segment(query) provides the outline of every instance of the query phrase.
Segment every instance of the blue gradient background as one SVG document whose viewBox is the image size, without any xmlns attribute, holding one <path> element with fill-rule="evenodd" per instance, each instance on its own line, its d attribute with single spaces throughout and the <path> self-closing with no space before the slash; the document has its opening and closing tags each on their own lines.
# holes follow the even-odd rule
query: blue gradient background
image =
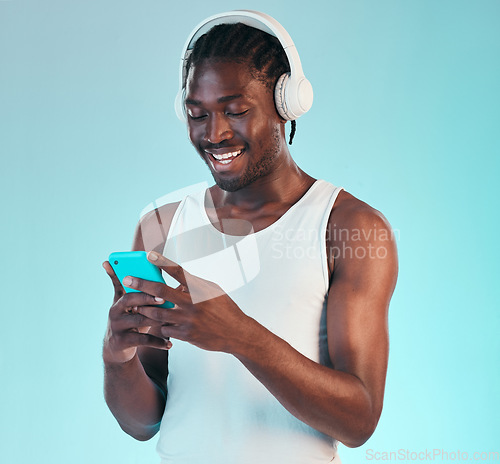
<svg viewBox="0 0 500 464">
<path fill-rule="evenodd" d="M 236 8 L 260 9 L 279 19 L 293 37 L 316 95 L 312 110 L 300 120 L 291 154 L 308 173 L 340 185 L 383 212 L 399 234 L 400 277 L 390 310 L 391 351 L 384 412 L 374 436 L 358 450 L 340 449 L 344 464 L 369 462 L 367 450 L 380 451 L 437 449 L 472 452 L 499 451 L 500 348 L 498 210 L 500 83 L 500 1 L 361 0 L 353 1 L 191 1 L 0 1 L 0 125 L 2 225 L 2 304 L 0 425 L 1 461 L 7 463 L 156 463 L 155 440 L 141 444 L 123 433 L 105 406 L 102 393 L 101 345 L 113 289 L 100 265 L 111 251 L 129 249 L 138 214 L 146 204 L 170 191 L 211 178 L 195 153 L 173 111 L 181 47 L 192 27 L 209 14 Z"/>
</svg>

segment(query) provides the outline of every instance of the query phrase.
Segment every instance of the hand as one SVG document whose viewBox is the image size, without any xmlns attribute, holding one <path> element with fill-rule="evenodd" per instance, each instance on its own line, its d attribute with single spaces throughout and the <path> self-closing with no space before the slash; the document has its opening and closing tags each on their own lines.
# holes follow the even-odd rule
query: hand
<svg viewBox="0 0 500 464">
<path fill-rule="evenodd" d="M 232 352 L 235 348 L 236 344 L 241 342 L 244 338 L 245 331 L 251 319 L 245 315 L 231 298 L 216 284 L 190 274 L 177 264 L 155 252 L 148 252 L 148 260 L 169 274 L 179 282 L 180 286 L 175 289 L 165 284 L 148 281 L 133 277 L 126 285 L 143 292 L 172 302 L 175 306 L 169 309 L 144 305 L 138 306 L 137 310 L 139 314 L 162 325 L 161 334 L 166 338 L 170 337 L 185 341 L 206 350 L 215 351 Z"/>
<path fill-rule="evenodd" d="M 165 300 L 161 298 L 156 298 L 150 294 L 134 292 L 126 293 L 108 261 L 102 264 L 112 281 L 115 291 L 113 304 L 109 312 L 108 325 L 104 341 L 103 358 L 106 363 L 124 363 L 132 359 L 136 354 L 138 346 L 148 346 L 160 349 L 169 349 L 172 345 L 170 341 L 164 338 L 159 338 L 148 333 L 150 327 L 160 325 L 159 323 L 139 313 L 139 308 L 149 308 L 153 309 L 151 305 L 158 305 L 163 304 Z"/>
</svg>

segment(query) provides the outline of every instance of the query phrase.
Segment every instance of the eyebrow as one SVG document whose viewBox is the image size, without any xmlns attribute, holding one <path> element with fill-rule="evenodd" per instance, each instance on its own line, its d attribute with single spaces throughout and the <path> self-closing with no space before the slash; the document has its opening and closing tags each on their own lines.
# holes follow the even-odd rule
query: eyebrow
<svg viewBox="0 0 500 464">
<path fill-rule="evenodd" d="M 234 95 L 224 96 L 217 99 L 218 104 L 219 103 L 223 103 L 237 99 L 242 97 L 242 94 L 236 94 Z M 199 106 L 203 103 L 201 101 L 187 98 L 185 101 L 186 104 L 197 106 Z"/>
</svg>

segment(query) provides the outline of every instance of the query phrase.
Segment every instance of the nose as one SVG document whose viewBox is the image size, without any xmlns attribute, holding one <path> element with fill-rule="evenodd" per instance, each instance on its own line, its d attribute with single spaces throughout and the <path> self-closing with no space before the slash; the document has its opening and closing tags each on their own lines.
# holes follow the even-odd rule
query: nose
<svg viewBox="0 0 500 464">
<path fill-rule="evenodd" d="M 229 139 L 234 135 L 228 120 L 223 114 L 216 114 L 208 117 L 205 130 L 205 140 L 210 143 L 216 144 Z"/>
</svg>

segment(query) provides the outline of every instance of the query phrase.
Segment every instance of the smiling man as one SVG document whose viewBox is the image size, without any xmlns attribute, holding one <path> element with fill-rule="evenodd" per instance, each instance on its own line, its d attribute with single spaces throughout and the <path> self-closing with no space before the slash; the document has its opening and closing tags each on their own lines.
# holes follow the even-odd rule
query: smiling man
<svg viewBox="0 0 500 464">
<path fill-rule="evenodd" d="M 104 345 L 106 401 L 122 428 L 137 439 L 148 440 L 160 430 L 158 449 L 163 464 L 227 463 L 298 464 L 340 462 L 336 450 L 339 441 L 350 447 L 361 446 L 374 432 L 382 410 L 388 354 L 387 311 L 397 278 L 397 253 L 391 229 L 382 214 L 340 188 L 308 175 L 295 164 L 286 145 L 285 129 L 287 120 L 293 120 L 291 140 L 295 131 L 295 104 L 281 94 L 287 80 L 293 80 L 297 65 L 283 47 L 283 38 L 273 19 L 257 13 L 237 12 L 217 18 L 216 25 L 200 36 L 186 57 L 182 77 L 181 105 L 186 114 L 190 141 L 213 175 L 215 185 L 178 203 L 166 205 L 142 218 L 134 239 L 134 249 L 148 251 L 148 259 L 176 279 L 179 287 L 145 281 L 132 276 L 124 279 L 123 284 L 140 292 L 126 294 L 107 261 L 104 265 L 116 289 Z M 173 308 L 158 308 L 165 300 L 175 303 Z M 307 100 L 308 82 L 299 91 Z M 244 250 L 249 240 L 254 245 L 250 254 Z M 248 270 L 257 263 L 258 271 L 250 274 Z"/>
</svg>

